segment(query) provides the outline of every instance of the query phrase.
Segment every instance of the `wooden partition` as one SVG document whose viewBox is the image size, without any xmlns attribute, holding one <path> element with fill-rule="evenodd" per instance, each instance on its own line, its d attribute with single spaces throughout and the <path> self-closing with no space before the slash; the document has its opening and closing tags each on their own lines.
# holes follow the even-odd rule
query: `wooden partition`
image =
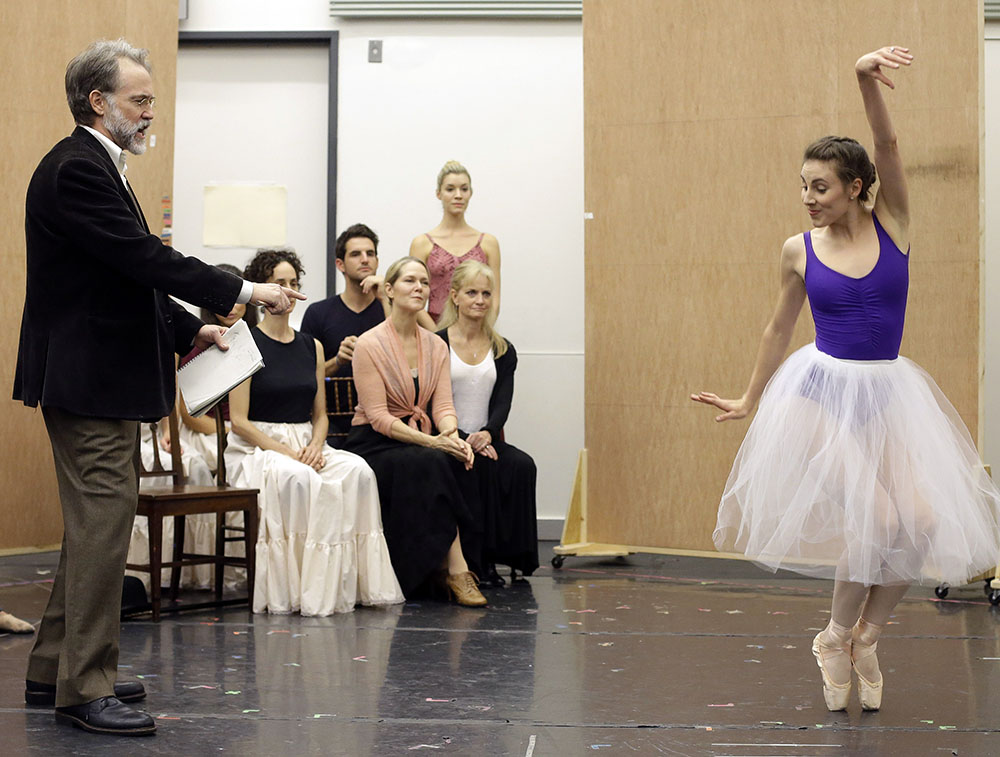
<svg viewBox="0 0 1000 757">
<path fill-rule="evenodd" d="M 157 141 L 142 157 L 128 157 L 129 176 L 155 234 L 160 232 L 162 197 L 172 192 L 173 154 L 173 117 L 178 23 L 177 0 L 89 0 L 83 4 L 54 0 L 0 3 L 0 62 L 5 96 L 0 104 L 0 132 L 4 157 L 0 171 L 0 256 L 5 274 L 0 278 L 0 310 L 5 328 L 0 331 L 0 359 L 5 397 L 0 404 L 0 549 L 50 545 L 61 540 L 62 526 L 51 455 L 40 412 L 10 401 L 25 285 L 24 197 L 33 169 L 52 145 L 72 131 L 74 125 L 65 100 L 64 75 L 67 62 L 95 39 L 125 37 L 133 44 L 150 49 L 157 98 L 156 117 L 150 133 Z"/>
<path fill-rule="evenodd" d="M 778 290 L 779 251 L 786 237 L 810 227 L 798 195 L 802 148 L 825 134 L 851 135 L 872 147 L 853 68 L 857 57 L 884 44 L 909 45 L 917 59 L 911 69 L 896 74 L 897 90 L 886 92 L 908 172 L 913 211 L 910 304 L 902 352 L 927 368 L 957 407 L 976 439 L 979 425 L 982 252 L 982 88 L 983 6 L 976 0 L 937 2 L 846 0 L 827 4 L 798 0 L 584 0 L 586 208 L 594 216 L 586 222 L 586 441 L 588 460 L 586 541 L 625 545 L 711 550 L 717 503 L 748 422 L 713 423 L 714 411 L 687 399 L 692 390 L 739 397 L 747 383 L 761 333 L 772 312 Z M 813 329 L 806 305 L 792 347 L 811 341 Z"/>
</svg>

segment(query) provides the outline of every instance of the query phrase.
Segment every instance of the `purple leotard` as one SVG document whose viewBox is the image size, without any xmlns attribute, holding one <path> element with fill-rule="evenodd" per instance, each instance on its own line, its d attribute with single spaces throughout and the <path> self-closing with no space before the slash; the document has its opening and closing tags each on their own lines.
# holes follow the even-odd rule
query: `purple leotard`
<svg viewBox="0 0 1000 757">
<path fill-rule="evenodd" d="M 855 360 L 889 360 L 897 358 L 903 331 L 908 287 L 908 255 L 901 252 L 872 213 L 879 242 L 879 256 L 874 268 L 862 278 L 851 277 L 833 270 L 820 261 L 813 250 L 810 232 L 804 232 L 806 252 L 805 285 L 815 325 L 817 350 L 837 358 Z"/>
</svg>

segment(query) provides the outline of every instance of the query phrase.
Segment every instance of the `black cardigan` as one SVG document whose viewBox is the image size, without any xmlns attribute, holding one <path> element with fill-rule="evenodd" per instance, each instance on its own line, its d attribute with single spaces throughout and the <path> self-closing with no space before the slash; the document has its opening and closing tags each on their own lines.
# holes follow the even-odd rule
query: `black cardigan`
<svg viewBox="0 0 1000 757">
<path fill-rule="evenodd" d="M 137 204 L 133 202 L 104 145 L 80 126 L 70 136 L 60 141 L 38 165 L 26 194 L 26 290 L 13 392 L 13 397 L 28 406 L 52 406 L 78 415 L 118 419 L 147 420 L 163 418 L 175 403 L 175 353 L 186 354 L 202 322 L 166 295 L 170 294 L 218 313 L 229 313 L 242 289 L 241 279 L 173 250 L 151 234 Z"/>
<path fill-rule="evenodd" d="M 517 363 L 517 354 L 512 343 L 506 340 L 507 350 L 503 355 L 495 359 L 497 377 L 489 400 L 487 424 L 480 430 L 488 431 L 493 441 L 500 441 L 502 429 L 509 415 L 513 396 L 514 384 L 514 374 Z M 447 329 L 436 332 L 450 347 L 448 338 Z"/>
</svg>

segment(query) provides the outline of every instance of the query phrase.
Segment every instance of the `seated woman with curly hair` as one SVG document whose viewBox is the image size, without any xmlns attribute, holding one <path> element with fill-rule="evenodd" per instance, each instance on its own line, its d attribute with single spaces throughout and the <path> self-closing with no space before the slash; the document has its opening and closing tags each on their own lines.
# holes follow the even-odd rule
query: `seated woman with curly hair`
<svg viewBox="0 0 1000 757">
<path fill-rule="evenodd" d="M 394 575 L 381 525 L 378 491 L 373 472 L 361 457 L 325 445 L 328 427 L 324 391 L 324 353 L 319 342 L 298 332 L 289 325 L 289 311 L 281 315 L 266 314 L 252 333 L 266 366 L 230 392 L 230 416 L 232 427 L 225 459 L 233 485 L 259 488 L 260 526 L 257 545 L 254 611 L 283 613 L 298 611 L 307 616 L 351 611 L 356 604 L 383 605 L 404 601 L 401 589 Z M 304 272 L 298 256 L 291 250 L 259 250 L 246 269 L 243 277 L 252 282 L 278 283 L 296 290 Z"/>
</svg>

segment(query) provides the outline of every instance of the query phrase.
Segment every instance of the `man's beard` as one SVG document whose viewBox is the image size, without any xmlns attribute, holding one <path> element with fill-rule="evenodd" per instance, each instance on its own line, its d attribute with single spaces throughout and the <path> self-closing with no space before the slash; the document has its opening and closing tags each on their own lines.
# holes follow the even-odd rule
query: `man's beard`
<svg viewBox="0 0 1000 757">
<path fill-rule="evenodd" d="M 107 111 L 103 118 L 103 124 L 115 143 L 123 149 L 139 156 L 146 151 L 146 140 L 138 133 L 148 128 L 151 122 L 144 119 L 135 124 L 127 119 L 112 98 L 106 98 Z"/>
</svg>

